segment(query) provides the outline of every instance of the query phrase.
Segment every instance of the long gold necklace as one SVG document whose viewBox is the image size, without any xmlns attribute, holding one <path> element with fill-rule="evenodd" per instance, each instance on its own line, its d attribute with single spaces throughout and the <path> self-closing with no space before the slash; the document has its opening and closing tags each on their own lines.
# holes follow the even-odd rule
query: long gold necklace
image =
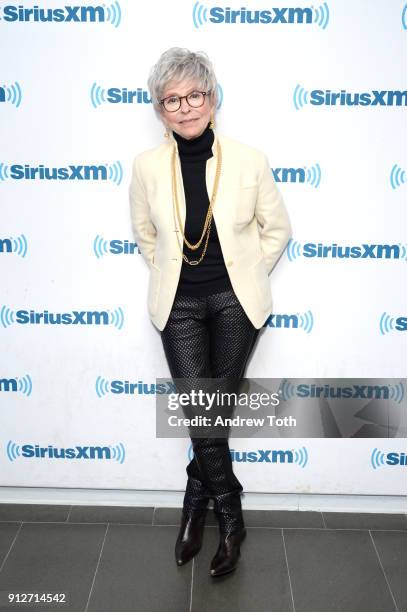
<svg viewBox="0 0 407 612">
<path fill-rule="evenodd" d="M 217 164 L 213 190 L 211 199 L 210 200 L 201 237 L 197 243 L 193 244 L 188 241 L 183 231 L 179 207 L 176 177 L 176 161 L 177 147 L 175 143 L 172 156 L 172 178 L 173 202 L 175 206 L 174 215 L 174 222 L 175 220 L 175 210 L 177 215 L 178 223 L 183 239 L 183 242 L 192 250 L 196 250 L 201 244 L 206 233 L 206 237 L 203 252 L 198 260 L 189 260 L 185 254 L 184 254 L 177 235 L 178 243 L 184 261 L 191 265 L 196 265 L 200 263 L 205 256 L 209 239 L 211 226 L 213 215 L 213 208 L 217 194 L 222 162 L 222 153 L 219 141 L 217 139 Z"/>
</svg>

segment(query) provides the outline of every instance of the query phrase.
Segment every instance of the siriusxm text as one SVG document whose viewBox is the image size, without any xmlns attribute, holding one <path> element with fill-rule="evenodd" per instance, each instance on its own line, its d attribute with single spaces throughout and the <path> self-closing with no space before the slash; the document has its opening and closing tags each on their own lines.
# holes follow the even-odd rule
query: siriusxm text
<svg viewBox="0 0 407 612">
<path fill-rule="evenodd" d="M 17 6 L 13 5 L 7 5 L 3 7 L 3 20 L 7 22 L 52 22 L 56 23 L 61 22 L 105 22 L 105 9 L 101 6 L 72 6 L 66 5 L 62 8 L 41 8 L 36 5 L 31 8 L 26 8 L 22 5 Z"/>
<path fill-rule="evenodd" d="M 402 250 L 398 244 L 365 244 L 349 246 L 342 246 L 335 243 L 329 245 L 325 245 L 321 243 L 312 243 L 310 242 L 303 245 L 302 250 L 302 256 L 309 258 L 348 258 L 399 259 Z"/>
</svg>

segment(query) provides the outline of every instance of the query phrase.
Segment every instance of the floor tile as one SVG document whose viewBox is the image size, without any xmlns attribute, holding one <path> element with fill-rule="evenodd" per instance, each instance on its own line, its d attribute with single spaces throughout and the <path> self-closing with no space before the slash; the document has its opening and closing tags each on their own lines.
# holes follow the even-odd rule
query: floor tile
<svg viewBox="0 0 407 612">
<path fill-rule="evenodd" d="M 73 506 L 69 515 L 69 523 L 83 522 L 96 523 L 130 523 L 151 525 L 154 511 L 153 507 L 93 506 Z"/>
<path fill-rule="evenodd" d="M 41 522 L 56 521 L 65 521 L 68 517 L 70 506 L 67 505 L 28 504 L 12 504 L 0 503 L 0 521 L 37 521 Z"/>
<path fill-rule="evenodd" d="M 101 559 L 87 612 L 189 612 L 192 562 L 179 568 L 175 563 L 174 548 L 178 530 L 174 527 L 154 527 L 130 525 L 109 525 Z"/>
<path fill-rule="evenodd" d="M 407 610 L 407 583 L 406 579 L 407 573 L 407 533 L 396 532 L 372 531 L 372 536 L 392 592 L 399 610 Z"/>
<path fill-rule="evenodd" d="M 368 531 L 326 530 L 283 530 L 296 612 L 393 612 L 395 608 Z"/>
<path fill-rule="evenodd" d="M 336 529 L 384 529 L 407 530 L 407 521 L 404 514 L 381 513 L 352 513 L 330 512 L 323 512 L 323 516 L 327 528 Z"/>
<path fill-rule="evenodd" d="M 15 523 L 11 522 L 7 523 L 0 523 L 0 568 L 6 556 L 9 551 L 15 537 L 22 523 Z"/>
<path fill-rule="evenodd" d="M 249 527 L 297 528 L 324 528 L 322 513 L 313 511 L 283 511 L 275 510 L 267 511 L 245 510 L 244 513 L 245 524 Z"/>
<path fill-rule="evenodd" d="M 205 539 L 203 547 L 194 560 L 192 603 L 191 612 L 293 612 L 292 602 L 281 531 L 276 529 L 247 529 L 248 534 L 241 547 L 241 556 L 237 569 L 228 575 L 216 578 L 212 578 L 209 574 L 210 562 L 216 552 L 219 539 L 218 530 L 209 529 L 205 531 Z"/>
<path fill-rule="evenodd" d="M 21 592 L 69 592 L 70 602 L 69 612 L 84 612 L 107 525 L 82 525 L 31 523 L 23 524 L 0 575 L 0 591 L 10 589 Z M 61 606 L 47 606 L 44 610 L 61 612 Z M 15 612 L 16 606 L 1 608 L 2 612 Z"/>
</svg>

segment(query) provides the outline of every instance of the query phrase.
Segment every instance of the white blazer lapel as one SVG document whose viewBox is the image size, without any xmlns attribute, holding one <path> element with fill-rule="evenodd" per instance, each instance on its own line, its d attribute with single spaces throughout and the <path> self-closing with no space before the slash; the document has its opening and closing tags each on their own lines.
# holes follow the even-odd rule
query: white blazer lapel
<svg viewBox="0 0 407 612">
<path fill-rule="evenodd" d="M 184 188 L 183 183 L 181 167 L 177 144 L 174 138 L 172 136 L 171 151 L 170 155 L 171 171 L 171 177 L 173 176 L 172 163 L 174 147 L 176 152 L 175 157 L 175 167 L 176 185 L 179 208 L 179 213 L 181 218 L 182 228 L 183 232 L 185 232 L 186 212 L 186 205 Z M 176 211 L 173 191 L 172 184 L 171 186 L 171 194 L 172 206 L 174 210 L 174 215 L 176 215 L 176 224 L 175 229 L 179 230 L 178 223 L 178 216 Z M 180 236 L 181 242 L 182 240 L 182 236 Z"/>
</svg>

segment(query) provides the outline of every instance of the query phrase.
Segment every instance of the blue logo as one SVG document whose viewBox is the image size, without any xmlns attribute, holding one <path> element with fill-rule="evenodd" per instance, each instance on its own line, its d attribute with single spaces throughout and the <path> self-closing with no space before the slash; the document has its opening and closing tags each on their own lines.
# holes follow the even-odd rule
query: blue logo
<svg viewBox="0 0 407 612">
<path fill-rule="evenodd" d="M 230 448 L 230 453 L 232 462 L 255 463 L 263 463 L 296 464 L 304 469 L 308 462 L 308 452 L 306 447 L 301 447 L 297 450 L 293 449 L 278 450 L 266 449 L 259 449 L 256 451 L 238 451 Z M 194 456 L 192 443 L 190 444 L 188 450 L 188 458 L 191 462 Z"/>
<path fill-rule="evenodd" d="M 405 393 L 404 386 L 401 382 L 393 385 L 368 385 L 356 384 L 345 386 L 332 386 L 328 384 L 321 385 L 313 384 L 300 384 L 296 385 L 284 378 L 280 386 L 279 391 L 283 400 L 288 401 L 294 398 L 320 398 L 361 399 L 378 399 L 391 400 L 398 404 L 403 401 Z"/>
<path fill-rule="evenodd" d="M 33 325 L 106 325 L 104 326 L 112 325 L 118 329 L 122 329 L 124 322 L 123 308 L 119 307 L 113 311 L 108 310 L 96 311 L 73 311 L 61 313 L 59 312 L 39 311 L 22 309 L 15 311 L 4 305 L 0 309 L 0 322 L 3 327 L 6 328 L 14 324 Z"/>
<path fill-rule="evenodd" d="M 244 7 L 236 10 L 227 7 L 225 8 L 217 6 L 209 8 L 197 1 L 193 6 L 192 17 L 195 28 L 199 28 L 207 23 L 218 24 L 258 24 L 263 25 L 274 24 L 314 24 L 324 29 L 328 26 L 330 16 L 328 4 L 325 2 L 318 7 L 284 7 L 268 9 L 248 9 Z"/>
<path fill-rule="evenodd" d="M 365 243 L 358 245 L 343 246 L 333 243 L 326 245 L 322 243 L 301 243 L 291 238 L 287 246 L 287 255 L 290 262 L 300 257 L 310 258 L 349 259 L 397 259 L 407 260 L 407 244 L 369 244 Z"/>
<path fill-rule="evenodd" d="M 293 168 L 271 168 L 273 176 L 276 182 L 280 183 L 282 182 L 289 183 L 308 183 L 315 188 L 319 187 L 321 180 L 321 171 L 320 166 L 318 163 L 309 168 L 305 167 Z"/>
<path fill-rule="evenodd" d="M 176 392 L 176 388 L 174 383 L 169 381 L 165 383 L 146 383 L 140 380 L 136 382 L 131 382 L 127 380 L 116 380 L 110 381 L 99 375 L 96 380 L 95 387 L 96 393 L 99 398 L 101 398 L 109 393 L 129 395 L 144 395 L 167 394 Z"/>
<path fill-rule="evenodd" d="M 54 459 L 100 460 L 113 460 L 123 465 L 125 458 L 125 446 L 120 442 L 114 445 L 102 446 L 79 446 L 64 448 L 66 447 L 56 447 L 52 445 L 44 446 L 37 444 L 26 444 L 20 445 L 10 440 L 8 441 L 6 449 L 7 457 L 11 463 L 19 458 Z"/>
<path fill-rule="evenodd" d="M 406 171 L 402 169 L 396 164 L 392 167 L 390 174 L 390 182 L 391 186 L 394 190 L 401 186 L 402 184 L 406 184 L 407 182 L 407 176 Z"/>
<path fill-rule="evenodd" d="M 16 81 L 15 83 L 7 86 L 7 85 L 0 86 L 0 103 L 10 103 L 18 108 L 20 106 L 22 99 L 22 92 L 20 84 Z"/>
<path fill-rule="evenodd" d="M 306 333 L 310 333 L 312 331 L 314 323 L 314 318 L 312 312 L 309 310 L 302 314 L 298 313 L 294 314 L 271 314 L 263 325 L 263 327 L 280 328 L 286 328 L 303 329 Z"/>
<path fill-rule="evenodd" d="M 351 93 L 342 88 L 339 92 L 335 91 L 320 89 L 315 89 L 310 92 L 298 84 L 294 89 L 293 98 L 294 107 L 299 110 L 308 104 L 315 106 L 387 106 L 391 107 L 396 106 L 407 106 L 407 90 L 373 90 L 370 92 L 357 92 Z"/>
<path fill-rule="evenodd" d="M 31 378 L 28 374 L 20 378 L 19 377 L 7 379 L 6 378 L 0 379 L 0 392 L 20 393 L 27 396 L 30 396 L 32 392 L 32 382 Z"/>
<path fill-rule="evenodd" d="M 27 253 L 28 245 L 27 240 L 24 234 L 20 234 L 22 235 L 15 238 L 12 237 L 8 238 L 0 238 L 0 254 L 5 253 L 13 253 L 18 255 L 24 258 Z"/>
<path fill-rule="evenodd" d="M 131 242 L 127 240 L 121 240 L 117 239 L 113 240 L 107 240 L 103 238 L 99 235 L 96 235 L 93 244 L 93 251 L 96 257 L 99 258 L 109 254 L 116 255 L 122 254 L 123 255 L 131 255 L 135 253 L 137 248 L 137 252 L 140 253 L 140 249 L 138 247 L 136 242 Z"/>
<path fill-rule="evenodd" d="M 407 30 L 407 4 L 405 4 L 402 10 L 401 17 L 402 28 L 405 30 Z"/>
<path fill-rule="evenodd" d="M 393 331 L 407 331 L 407 317 L 405 316 L 394 317 L 385 312 L 384 311 L 380 318 L 379 322 L 380 334 L 384 335 Z"/>
<path fill-rule="evenodd" d="M 90 94 L 91 102 L 94 108 L 106 103 L 115 104 L 121 103 L 128 104 L 151 104 L 151 98 L 147 90 L 140 88 L 133 90 L 129 90 L 126 88 L 120 88 L 112 87 L 107 89 L 100 87 L 95 81 L 91 88 Z"/>
<path fill-rule="evenodd" d="M 110 6 L 78 6 L 66 5 L 60 8 L 41 8 L 36 5 L 31 8 L 25 8 L 21 3 L 17 6 L 11 5 L 4 6 L 0 14 L 0 20 L 11 23 L 13 22 L 48 23 L 108 23 L 117 28 L 120 25 L 122 17 L 120 3 L 116 0 Z"/>
<path fill-rule="evenodd" d="M 119 186 L 123 179 L 123 169 L 120 160 L 112 164 L 92 165 L 71 165 L 63 167 L 48 167 L 41 164 L 38 166 L 32 166 L 28 164 L 13 164 L 10 166 L 0 162 L 0 181 L 11 180 L 27 180 L 74 181 L 109 181 Z"/>
<path fill-rule="evenodd" d="M 374 448 L 371 454 L 371 464 L 372 468 L 376 470 L 381 467 L 388 466 L 407 466 L 407 457 L 405 452 L 389 452 L 385 453 L 377 448 Z"/>
</svg>

